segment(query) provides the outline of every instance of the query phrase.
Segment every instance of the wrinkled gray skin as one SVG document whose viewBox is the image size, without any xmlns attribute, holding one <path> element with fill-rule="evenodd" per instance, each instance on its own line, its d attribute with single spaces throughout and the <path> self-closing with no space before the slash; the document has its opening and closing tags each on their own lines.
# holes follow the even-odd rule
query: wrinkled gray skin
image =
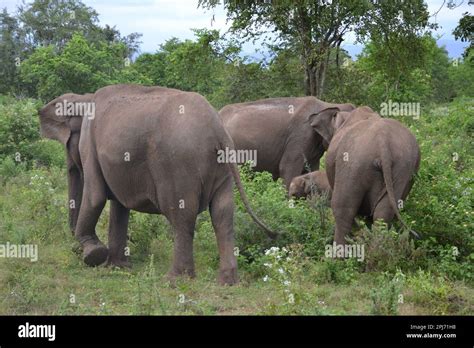
<svg viewBox="0 0 474 348">
<path fill-rule="evenodd" d="M 313 172 L 299 176 L 293 178 L 290 184 L 289 189 L 289 196 L 292 197 L 301 198 L 310 196 L 315 195 L 324 196 L 331 200 L 331 188 L 328 181 L 327 176 L 325 171 L 313 171 Z"/>
<path fill-rule="evenodd" d="M 336 244 L 345 244 L 345 237 L 350 231 L 356 215 L 368 217 L 372 220 L 383 219 L 388 224 L 395 216 L 406 226 L 401 218 L 397 206 L 400 200 L 405 200 L 412 186 L 414 176 L 418 170 L 420 161 L 420 151 L 414 135 L 404 126 L 396 120 L 382 118 L 369 107 L 360 107 L 351 112 L 341 112 L 336 108 L 330 108 L 311 116 L 311 124 L 329 145 L 326 157 L 326 170 L 329 183 L 332 189 L 332 196 L 331 205 L 336 223 L 335 240 Z"/>
<path fill-rule="evenodd" d="M 258 220 L 250 209 L 242 187 L 236 164 L 217 164 L 217 150 L 227 147 L 233 148 L 233 144 L 215 111 L 201 95 L 158 87 L 146 87 L 134 85 L 116 85 L 102 88 L 93 95 L 81 95 L 66 94 L 48 103 L 40 112 L 41 131 L 43 136 L 60 141 L 67 147 L 68 162 L 69 196 L 82 204 L 70 213 L 70 224 L 83 248 L 84 261 L 87 265 L 96 266 L 106 262 L 111 265 L 128 266 L 128 259 L 125 252 L 130 209 L 141 212 L 163 214 L 170 221 L 174 234 L 174 259 L 169 275 L 172 279 L 179 275 L 194 276 L 193 245 L 194 229 L 197 215 L 209 207 L 220 255 L 220 268 L 218 280 L 222 284 L 233 284 L 237 282 L 237 265 L 234 250 L 233 218 L 234 204 L 232 188 L 234 179 L 245 205 L 254 220 L 271 236 L 276 236 Z M 95 119 L 90 119 L 79 115 L 64 117 L 55 115 L 55 104 L 64 100 L 75 102 L 95 102 Z M 107 199 L 111 200 L 109 227 L 109 248 L 105 247 L 95 234 L 95 227 Z"/>
<path fill-rule="evenodd" d="M 229 134 L 238 150 L 257 150 L 257 165 L 254 169 L 258 171 L 269 171 L 275 180 L 281 177 L 287 189 L 293 178 L 305 173 L 305 161 L 313 171 L 319 169 L 319 162 L 325 150 L 320 135 L 313 130 L 309 121 L 309 116 L 329 107 L 337 107 L 343 111 L 349 111 L 354 109 L 353 104 L 333 104 L 324 102 L 314 97 L 298 97 L 296 98 L 276 98 L 260 100 L 251 102 L 228 105 L 221 109 L 219 113 Z"/>
</svg>

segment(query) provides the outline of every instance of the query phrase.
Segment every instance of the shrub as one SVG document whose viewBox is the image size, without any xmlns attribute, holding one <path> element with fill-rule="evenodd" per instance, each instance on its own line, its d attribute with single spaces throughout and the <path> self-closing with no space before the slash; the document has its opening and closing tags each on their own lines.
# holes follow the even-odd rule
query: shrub
<svg viewBox="0 0 474 348">
<path fill-rule="evenodd" d="M 17 243 L 23 243 L 35 241 L 52 241 L 58 238 L 63 239 L 69 232 L 69 228 L 66 228 L 68 214 L 67 199 L 64 195 L 66 188 L 66 177 L 63 171 L 54 167 L 48 170 L 42 169 L 36 169 L 20 173 L 17 177 L 7 182 L 4 188 L 4 194 L 0 196 L 1 220 L 4 227 L 0 235 L 2 239 Z"/>
<path fill-rule="evenodd" d="M 34 158 L 34 154 L 32 150 L 32 144 L 40 138 L 39 129 L 39 119 L 37 114 L 37 110 L 40 104 L 36 101 L 29 99 L 16 100 L 12 97 L 5 97 L 1 99 L 0 108 L 0 159 L 4 159 L 8 156 L 18 162 L 27 162 L 29 168 L 33 167 L 31 162 Z"/>
<path fill-rule="evenodd" d="M 371 291 L 372 309 L 372 314 L 379 315 L 398 315 L 398 304 L 403 302 L 403 296 L 402 291 L 405 280 L 405 275 L 398 269 L 396 273 L 392 278 L 388 272 L 386 272 L 379 276 L 377 280 L 378 286 Z"/>
<path fill-rule="evenodd" d="M 317 279 L 322 282 L 340 284 L 349 284 L 356 279 L 357 273 L 360 267 L 359 263 L 356 259 L 352 258 L 348 259 L 340 259 L 324 258 L 318 268 L 317 273 Z"/>
<path fill-rule="evenodd" d="M 363 227 L 357 234 L 356 238 L 356 243 L 365 245 L 365 255 L 363 263 L 366 272 L 381 271 L 387 271 L 394 272 L 399 268 L 403 270 L 407 270 L 415 268 L 426 256 L 423 248 L 416 248 L 415 243 L 407 229 L 401 233 L 397 233 L 393 227 L 389 229 L 383 221 L 375 221 L 371 228 Z"/>
<path fill-rule="evenodd" d="M 446 248 L 456 247 L 459 252 L 456 262 L 460 264 L 467 262 L 472 262 L 471 256 L 474 251 L 474 213 L 471 208 L 474 195 L 472 184 L 474 175 L 472 131 L 474 127 L 472 112 L 474 108 L 474 99 L 459 99 L 449 105 L 437 108 L 427 114 L 423 114 L 419 120 L 411 123 L 411 129 L 415 134 L 421 149 L 421 163 L 419 172 L 402 214 L 415 230 L 421 233 L 422 239 L 417 243 L 427 250 L 430 256 L 439 260 L 441 256 L 440 252 Z"/>
<path fill-rule="evenodd" d="M 130 252 L 132 256 L 142 259 L 149 254 L 152 241 L 154 239 L 160 234 L 171 234 L 169 223 L 163 215 L 146 214 L 133 211 L 131 211 L 130 216 L 129 228 Z"/>
<path fill-rule="evenodd" d="M 243 206 L 239 194 L 235 192 L 237 208 L 235 215 L 235 223 L 236 243 L 240 250 L 241 254 L 247 255 L 249 250 L 265 250 L 273 246 L 280 247 L 296 244 L 302 245 L 304 254 L 316 258 L 324 256 L 324 246 L 332 240 L 332 218 L 328 207 L 324 208 L 325 219 L 321 220 L 321 213 L 313 210 L 306 200 L 287 200 L 286 191 L 281 181 L 273 181 L 271 175 L 267 172 L 253 172 L 246 165 L 240 169 L 244 188 L 248 196 L 255 214 L 271 229 L 279 233 L 279 237 L 271 241 L 265 234 L 253 221 Z"/>
<path fill-rule="evenodd" d="M 445 277 L 441 276 L 434 276 L 431 272 L 422 270 L 421 269 L 415 274 L 407 277 L 407 284 L 411 291 L 405 300 L 412 301 L 417 304 L 430 308 L 432 314 L 437 315 L 444 315 L 459 311 L 461 309 L 456 307 L 465 307 L 466 301 L 462 295 L 456 291 L 452 284 L 447 281 Z M 472 308 L 463 308 L 466 314 L 472 314 Z"/>
</svg>

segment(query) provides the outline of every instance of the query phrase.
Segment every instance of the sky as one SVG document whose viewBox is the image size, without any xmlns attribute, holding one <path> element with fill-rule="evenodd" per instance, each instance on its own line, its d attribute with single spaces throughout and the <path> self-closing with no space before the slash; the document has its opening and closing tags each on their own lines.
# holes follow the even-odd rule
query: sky
<svg viewBox="0 0 474 348">
<path fill-rule="evenodd" d="M 223 34 L 229 27 L 231 23 L 226 23 L 226 16 L 222 5 L 212 10 L 207 10 L 197 7 L 198 0 L 82 0 L 85 4 L 93 8 L 98 12 L 101 25 L 115 25 L 122 35 L 127 35 L 133 32 L 143 33 L 142 39 L 141 52 L 155 52 L 161 44 L 172 37 L 176 37 L 180 39 L 193 39 L 192 28 L 199 28 L 218 29 Z M 427 0 L 430 14 L 434 14 L 442 7 L 438 14 L 430 18 L 430 22 L 436 22 L 440 27 L 434 34 L 438 39 L 438 46 L 445 46 L 450 57 L 455 58 L 460 57 L 468 43 L 455 41 L 452 32 L 457 25 L 464 12 L 474 13 L 474 5 L 468 5 L 469 0 L 454 0 L 460 6 L 452 10 L 448 9 L 444 0 Z M 354 59 L 362 50 L 362 46 L 354 44 L 354 36 L 349 33 L 341 47 L 346 49 Z M 258 58 L 259 54 L 254 52 L 256 48 L 262 48 L 258 41 L 257 44 L 247 43 L 243 48 L 244 54 L 250 57 Z M 14 13 L 21 0 L 0 0 L 0 8 L 6 7 L 10 13 Z M 214 15 L 215 21 L 211 21 Z"/>
</svg>

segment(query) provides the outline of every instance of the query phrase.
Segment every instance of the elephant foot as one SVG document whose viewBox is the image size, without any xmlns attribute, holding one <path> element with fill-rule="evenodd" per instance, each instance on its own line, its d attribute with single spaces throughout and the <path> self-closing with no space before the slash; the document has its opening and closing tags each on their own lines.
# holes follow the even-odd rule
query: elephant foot
<svg viewBox="0 0 474 348">
<path fill-rule="evenodd" d="M 98 240 L 92 241 L 92 240 L 83 244 L 83 260 L 86 265 L 93 267 L 98 266 L 102 264 L 107 261 L 108 255 L 108 249 L 103 243 Z"/>
<path fill-rule="evenodd" d="M 218 280 L 219 285 L 230 285 L 228 286 L 234 285 L 238 283 L 238 278 L 237 271 L 236 267 L 231 269 L 221 270 L 219 271 Z"/>
<path fill-rule="evenodd" d="M 132 268 L 131 262 L 128 260 L 113 258 L 109 256 L 107 260 L 106 265 L 108 267 L 116 267 L 130 269 Z"/>
</svg>

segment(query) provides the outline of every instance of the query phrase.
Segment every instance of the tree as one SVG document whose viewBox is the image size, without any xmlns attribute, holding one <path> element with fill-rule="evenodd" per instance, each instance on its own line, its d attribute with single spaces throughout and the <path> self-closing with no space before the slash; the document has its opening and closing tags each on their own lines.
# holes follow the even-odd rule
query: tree
<svg viewBox="0 0 474 348">
<path fill-rule="evenodd" d="M 151 84 L 150 80 L 136 71 L 132 65 L 128 66 L 126 57 L 127 47 L 122 43 L 107 44 L 104 42 L 97 46 L 90 43 L 80 34 L 75 34 L 61 52 L 56 52 L 54 45 L 37 48 L 34 52 L 21 66 L 21 79 L 28 87 L 29 95 L 37 96 L 45 101 L 50 100 L 66 92 L 72 92 L 81 94 L 94 92 L 104 86 L 117 83 L 134 83 Z"/>
<path fill-rule="evenodd" d="M 305 95 L 304 76 L 304 71 L 300 63 L 300 60 L 297 54 L 293 50 L 276 47 L 271 47 L 274 56 L 271 60 L 268 66 L 268 85 L 267 89 L 270 97 L 280 97 L 301 96 Z"/>
<path fill-rule="evenodd" d="M 466 12 L 460 20 L 458 26 L 454 29 L 453 34 L 456 40 L 460 39 L 463 43 L 464 42 L 468 41 L 470 44 L 465 50 L 462 57 L 467 58 L 472 50 L 474 52 L 474 17 L 467 12 Z M 472 60 L 472 55 L 471 58 Z"/>
<path fill-rule="evenodd" d="M 135 69 L 149 78 L 154 84 L 189 91 L 194 91 L 202 94 L 211 99 L 212 94 L 222 86 L 222 73 L 225 63 L 224 53 L 225 49 L 220 44 L 220 36 L 217 30 L 195 29 L 196 41 L 190 40 L 181 41 L 176 38 L 171 38 L 161 45 L 159 51 L 153 54 L 145 54 L 138 57 L 134 65 Z"/>
<path fill-rule="evenodd" d="M 61 51 L 72 38 L 74 34 L 79 33 L 89 42 L 99 45 L 104 41 L 108 43 L 123 43 L 127 48 L 127 56 L 131 59 L 133 55 L 137 53 L 140 43 L 141 34 L 137 33 L 132 33 L 126 36 L 122 37 L 119 31 L 114 27 L 107 25 L 103 28 L 99 26 L 98 13 L 92 8 L 85 5 L 79 0 L 34 0 L 31 4 L 23 5 L 18 8 L 19 14 L 18 16 L 24 30 L 27 43 L 31 50 L 37 47 L 42 46 L 54 45 L 57 50 Z"/>
<path fill-rule="evenodd" d="M 6 94 L 14 91 L 18 83 L 18 68 L 24 56 L 24 48 L 22 34 L 17 19 L 9 15 L 5 8 L 0 15 L 0 61 L 2 62 L 0 65 L 0 93 Z"/>
<path fill-rule="evenodd" d="M 280 0 L 276 1 L 224 1 L 228 19 L 232 21 L 231 32 L 239 34 L 245 39 L 250 39 L 270 33 L 283 45 L 298 52 L 305 72 L 305 91 L 307 95 L 321 96 L 324 91 L 325 78 L 330 53 L 332 48 L 339 48 L 346 34 L 351 31 L 356 32 L 361 40 L 379 32 L 388 44 L 390 40 L 389 33 L 396 31 L 401 31 L 401 37 L 415 33 L 427 25 L 427 8 L 423 0 L 403 1 L 317 0 L 304 0 L 298 1 Z M 199 0 L 198 6 L 210 8 L 219 5 L 221 0 Z M 401 12 L 403 16 L 396 16 Z M 396 55 L 394 50 L 390 53 Z"/>
<path fill-rule="evenodd" d="M 40 46 L 54 45 L 59 49 L 63 48 L 75 33 L 80 33 L 87 38 L 93 38 L 98 28 L 98 13 L 93 9 L 76 0 L 35 0 L 29 4 L 24 4 L 18 7 L 19 15 L 19 20 L 22 22 L 29 46 L 33 48 Z"/>
</svg>

